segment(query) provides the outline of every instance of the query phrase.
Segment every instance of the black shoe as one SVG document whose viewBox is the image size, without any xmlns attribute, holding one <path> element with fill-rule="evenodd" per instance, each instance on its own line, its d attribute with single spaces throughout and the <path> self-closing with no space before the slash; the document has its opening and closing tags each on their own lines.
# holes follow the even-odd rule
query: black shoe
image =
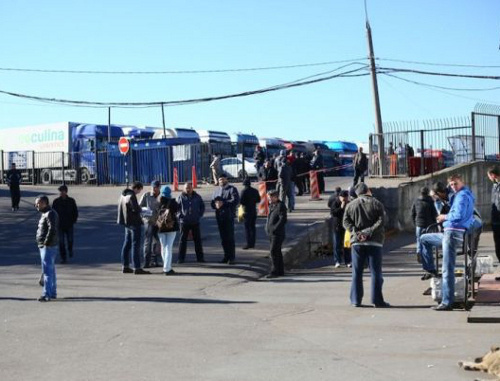
<svg viewBox="0 0 500 381">
<path fill-rule="evenodd" d="M 151 274 L 151 272 L 143 270 L 142 268 L 138 268 L 140 269 L 136 269 L 132 272 L 136 275 L 142 275 Z"/>
<path fill-rule="evenodd" d="M 37 300 L 40 302 L 46 302 L 50 301 L 50 298 L 46 296 L 40 296 Z"/>
<path fill-rule="evenodd" d="M 437 272 L 435 271 L 429 271 L 431 272 L 427 272 L 421 277 L 421 281 L 422 279 L 423 281 L 428 280 L 437 276 Z"/>
<path fill-rule="evenodd" d="M 351 303 L 351 306 L 355 308 L 357 308 L 361 307 L 361 304 L 359 303 L 360 304 L 356 303 Z"/>
<path fill-rule="evenodd" d="M 382 304 L 375 304 L 374 307 L 377 308 L 389 308 L 392 306 L 389 303 L 385 302 Z"/>
<path fill-rule="evenodd" d="M 235 260 L 229 260 L 228 259 L 227 264 L 232 265 L 236 264 L 235 263 Z"/>
<path fill-rule="evenodd" d="M 436 306 L 432 307 L 433 310 L 438 311 L 451 311 L 453 310 L 452 306 L 450 306 L 442 303 Z"/>
<path fill-rule="evenodd" d="M 124 267 L 122 270 L 122 273 L 132 273 L 135 271 L 133 270 L 132 269 L 128 267 Z"/>
<path fill-rule="evenodd" d="M 173 275 L 177 274 L 176 273 L 172 268 L 170 271 L 166 272 L 164 272 L 164 275 L 168 276 Z"/>
</svg>

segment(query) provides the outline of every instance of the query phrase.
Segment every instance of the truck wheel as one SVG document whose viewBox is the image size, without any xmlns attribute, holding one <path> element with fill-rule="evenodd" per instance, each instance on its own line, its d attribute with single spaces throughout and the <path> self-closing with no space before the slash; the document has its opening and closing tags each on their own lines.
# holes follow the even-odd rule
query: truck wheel
<svg viewBox="0 0 500 381">
<path fill-rule="evenodd" d="M 40 179 L 42 184 L 46 185 L 50 185 L 52 182 L 52 173 L 50 169 L 43 169 L 40 173 Z"/>
<path fill-rule="evenodd" d="M 90 174 L 87 168 L 82 168 L 80 171 L 80 182 L 83 184 L 88 184 L 90 181 Z"/>
</svg>

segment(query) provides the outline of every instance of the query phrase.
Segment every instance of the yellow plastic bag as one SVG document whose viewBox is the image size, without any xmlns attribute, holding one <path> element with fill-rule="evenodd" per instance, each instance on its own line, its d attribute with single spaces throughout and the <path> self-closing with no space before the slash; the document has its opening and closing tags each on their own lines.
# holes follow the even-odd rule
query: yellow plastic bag
<svg viewBox="0 0 500 381">
<path fill-rule="evenodd" d="M 244 209 L 243 205 L 239 205 L 237 213 L 238 222 L 240 222 L 240 223 L 244 221 Z"/>
<path fill-rule="evenodd" d="M 344 247 L 347 248 L 351 248 L 351 244 L 350 240 L 351 236 L 350 232 L 347 230 L 345 231 L 344 240 Z"/>
</svg>

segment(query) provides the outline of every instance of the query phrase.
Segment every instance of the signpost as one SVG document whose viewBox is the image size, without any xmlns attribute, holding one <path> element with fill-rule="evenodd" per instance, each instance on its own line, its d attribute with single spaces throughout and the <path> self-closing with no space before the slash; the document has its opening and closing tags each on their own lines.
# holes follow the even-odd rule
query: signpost
<svg viewBox="0 0 500 381">
<path fill-rule="evenodd" d="M 129 140 L 125 137 L 121 137 L 118 142 L 118 148 L 120 152 L 125 158 L 124 162 L 125 176 L 127 187 L 128 189 L 129 185 L 129 179 L 127 167 L 127 162 L 128 158 L 126 157 L 130 149 L 130 145 Z"/>
</svg>

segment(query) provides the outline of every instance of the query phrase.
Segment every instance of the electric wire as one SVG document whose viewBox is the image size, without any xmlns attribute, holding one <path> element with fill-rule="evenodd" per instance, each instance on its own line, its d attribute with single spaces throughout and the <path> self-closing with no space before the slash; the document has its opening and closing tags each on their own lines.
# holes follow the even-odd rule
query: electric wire
<svg viewBox="0 0 500 381">
<path fill-rule="evenodd" d="M 377 57 L 376 60 L 379 61 L 384 61 L 404 63 L 420 65 L 434 66 L 453 67 L 476 68 L 500 68 L 500 66 L 498 65 L 486 65 L 464 64 L 441 63 L 434 63 L 417 61 L 403 60 L 399 59 L 383 58 Z"/>
</svg>

